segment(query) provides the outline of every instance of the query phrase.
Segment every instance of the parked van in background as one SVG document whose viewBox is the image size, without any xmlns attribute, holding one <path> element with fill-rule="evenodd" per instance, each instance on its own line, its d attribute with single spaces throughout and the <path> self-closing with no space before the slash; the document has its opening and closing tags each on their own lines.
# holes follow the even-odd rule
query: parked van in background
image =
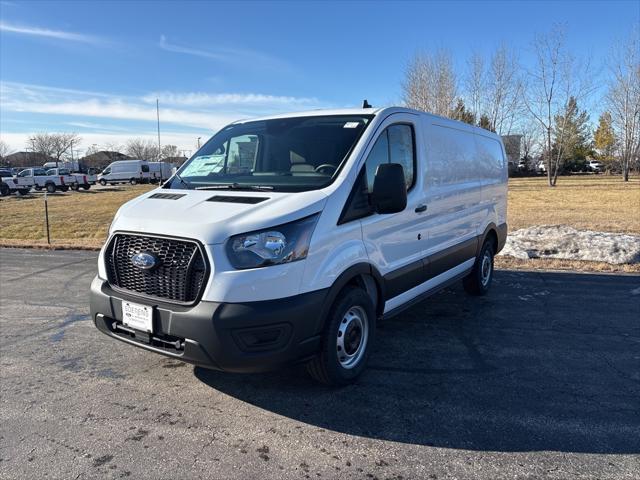
<svg viewBox="0 0 640 480">
<path fill-rule="evenodd" d="M 125 160 L 113 162 L 104 169 L 102 173 L 98 175 L 98 182 L 104 186 L 108 184 L 114 185 L 120 183 L 129 183 L 133 185 L 140 183 L 148 183 L 150 178 L 149 173 L 150 171 L 149 162 L 142 160 Z"/>
<path fill-rule="evenodd" d="M 311 375 L 323 383 L 338 385 L 354 381 L 364 370 L 375 339 L 377 319 L 391 317 L 459 279 L 470 294 L 485 295 L 492 284 L 494 255 L 504 246 L 507 230 L 507 161 L 500 137 L 478 127 L 405 108 L 367 108 L 290 114 L 236 122 L 218 132 L 160 188 L 144 194 L 120 207 L 111 225 L 109 237 L 99 256 L 98 273 L 91 286 L 91 315 L 98 329 L 114 338 L 177 359 L 220 370 L 242 372 L 262 371 L 293 362 L 305 362 Z"/>
<path fill-rule="evenodd" d="M 153 183 L 157 183 L 162 181 L 167 180 L 173 175 L 175 166 L 173 163 L 165 162 L 149 162 L 149 169 L 150 181 Z"/>
</svg>

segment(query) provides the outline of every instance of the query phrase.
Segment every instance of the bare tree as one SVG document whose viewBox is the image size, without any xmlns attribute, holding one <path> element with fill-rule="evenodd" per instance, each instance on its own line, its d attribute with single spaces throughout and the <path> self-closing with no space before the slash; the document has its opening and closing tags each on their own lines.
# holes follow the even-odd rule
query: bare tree
<svg viewBox="0 0 640 480">
<path fill-rule="evenodd" d="M 28 142 L 31 150 L 53 158 L 57 166 L 61 159 L 73 149 L 74 144 L 78 145 L 82 139 L 75 133 L 38 133 L 29 138 Z"/>
<path fill-rule="evenodd" d="M 626 42 L 618 46 L 611 57 L 611 67 L 612 77 L 610 81 L 606 98 L 612 117 L 613 128 L 616 136 L 622 169 L 623 180 L 628 182 L 631 163 L 640 156 L 640 30 L 635 29 Z"/>
<path fill-rule="evenodd" d="M 442 50 L 433 54 L 417 53 L 412 60 L 407 68 L 403 85 L 403 99 L 406 106 L 436 114 L 449 117 L 454 114 L 457 97 L 457 78 L 454 70 L 452 56 L 447 52 Z"/>
<path fill-rule="evenodd" d="M 474 53 L 467 62 L 468 72 L 464 83 L 469 103 L 470 109 L 476 119 L 479 119 L 485 111 L 486 93 L 486 83 L 485 60 L 480 54 Z"/>
<path fill-rule="evenodd" d="M 467 62 L 467 72 L 465 78 L 465 95 L 470 106 L 470 109 L 478 121 L 482 120 L 482 127 L 492 130 L 501 135 L 506 135 L 510 134 L 514 125 L 522 115 L 522 80 L 519 74 L 520 70 L 517 57 L 513 52 L 503 45 L 496 50 L 491 57 L 488 66 L 482 54 L 474 53 Z"/>
<path fill-rule="evenodd" d="M 157 159 L 158 155 L 158 145 L 152 140 L 146 140 L 142 138 L 135 138 L 128 141 L 125 148 L 127 155 L 135 159 L 146 160 L 148 161 Z"/>
<path fill-rule="evenodd" d="M 567 141 L 566 134 L 566 123 L 569 117 L 566 113 L 572 96 L 577 100 L 583 98 L 591 89 L 590 76 L 588 70 L 588 65 L 580 65 L 570 56 L 566 50 L 563 30 L 556 26 L 549 34 L 537 36 L 533 44 L 535 57 L 534 65 L 528 72 L 527 84 L 528 88 L 524 97 L 526 108 L 544 131 L 544 153 L 549 187 L 556 184 L 564 147 Z M 563 121 L 554 125 L 555 116 L 561 116 Z M 555 129 L 555 152 L 553 134 Z"/>
<path fill-rule="evenodd" d="M 503 45 L 496 50 L 492 57 L 488 72 L 487 91 L 487 113 L 490 121 L 496 132 L 501 135 L 509 134 L 518 115 L 521 105 L 521 98 L 522 84 L 518 74 L 519 70 L 518 61 L 514 53 Z"/>
<path fill-rule="evenodd" d="M 176 145 L 172 145 L 168 144 L 170 145 L 164 145 L 162 148 L 160 158 L 163 159 L 174 157 L 178 157 L 179 155 L 179 151 L 177 146 Z"/>
<path fill-rule="evenodd" d="M 10 149 L 9 145 L 5 142 L 6 141 L 0 140 L 0 161 L 4 162 L 5 157 L 9 154 L 10 150 Z"/>
</svg>

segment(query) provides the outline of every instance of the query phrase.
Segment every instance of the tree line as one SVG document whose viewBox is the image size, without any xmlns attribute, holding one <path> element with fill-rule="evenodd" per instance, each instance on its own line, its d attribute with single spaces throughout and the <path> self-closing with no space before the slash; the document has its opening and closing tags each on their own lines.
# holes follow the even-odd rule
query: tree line
<svg viewBox="0 0 640 480">
<path fill-rule="evenodd" d="M 131 138 L 123 144 L 107 144 L 100 146 L 95 144 L 87 148 L 83 157 L 79 157 L 73 147 L 82 144 L 82 137 L 76 133 L 51 133 L 45 132 L 32 135 L 27 142 L 28 151 L 16 158 L 11 159 L 9 147 L 4 141 L 0 141 L 0 162 L 4 165 L 15 167 L 22 167 L 35 166 L 34 162 L 45 163 L 41 160 L 55 162 L 76 161 L 84 164 L 89 167 L 104 167 L 104 163 L 125 158 L 153 161 L 170 160 L 175 161 L 183 155 L 176 145 L 166 144 L 159 149 L 156 142 L 142 138 Z"/>
<path fill-rule="evenodd" d="M 457 72 L 451 54 L 446 50 L 416 53 L 407 67 L 402 85 L 404 103 L 409 107 L 462 121 L 504 135 L 517 133 L 522 135 L 522 152 L 525 162 L 539 156 L 545 164 L 549 186 L 555 186 L 560 172 L 573 167 L 591 157 L 601 160 L 611 169 L 619 170 L 626 182 L 632 167 L 640 168 L 640 30 L 634 30 L 627 40 L 613 47 L 605 69 L 604 110 L 599 119 L 595 131 L 590 128 L 590 115 L 579 106 L 589 97 L 591 101 L 598 90 L 596 80 L 600 69 L 590 64 L 589 59 L 578 58 L 568 49 L 563 28 L 556 26 L 548 33 L 536 35 L 531 45 L 535 60 L 527 68 L 521 64 L 515 52 L 505 45 L 500 46 L 487 58 L 474 52 L 468 59 L 463 74 Z"/>
</svg>

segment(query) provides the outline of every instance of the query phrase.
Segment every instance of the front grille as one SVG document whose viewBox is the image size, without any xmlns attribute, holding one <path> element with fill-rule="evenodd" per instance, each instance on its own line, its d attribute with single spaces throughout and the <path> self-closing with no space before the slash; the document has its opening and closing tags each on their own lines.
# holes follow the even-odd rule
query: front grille
<svg viewBox="0 0 640 480">
<path fill-rule="evenodd" d="M 113 287 L 141 295 L 178 303 L 194 303 L 200 295 L 206 281 L 208 270 L 204 255 L 198 244 L 193 241 L 131 234 L 115 234 L 105 252 L 105 258 L 109 282 Z M 138 253 L 151 253 L 158 259 L 158 265 L 150 270 L 143 270 L 133 265 L 131 258 Z"/>
</svg>

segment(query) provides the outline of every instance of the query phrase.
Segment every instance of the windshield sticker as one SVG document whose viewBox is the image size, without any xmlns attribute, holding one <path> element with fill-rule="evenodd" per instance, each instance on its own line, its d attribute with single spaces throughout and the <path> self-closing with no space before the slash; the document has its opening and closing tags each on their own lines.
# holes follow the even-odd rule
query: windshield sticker
<svg viewBox="0 0 640 480">
<path fill-rule="evenodd" d="M 215 173 L 221 172 L 224 166 L 224 155 L 202 155 L 204 156 L 199 156 L 193 159 L 180 174 L 184 176 L 206 176 Z"/>
<path fill-rule="evenodd" d="M 357 128 L 359 124 L 359 122 L 348 122 L 342 127 L 345 128 Z"/>
</svg>

